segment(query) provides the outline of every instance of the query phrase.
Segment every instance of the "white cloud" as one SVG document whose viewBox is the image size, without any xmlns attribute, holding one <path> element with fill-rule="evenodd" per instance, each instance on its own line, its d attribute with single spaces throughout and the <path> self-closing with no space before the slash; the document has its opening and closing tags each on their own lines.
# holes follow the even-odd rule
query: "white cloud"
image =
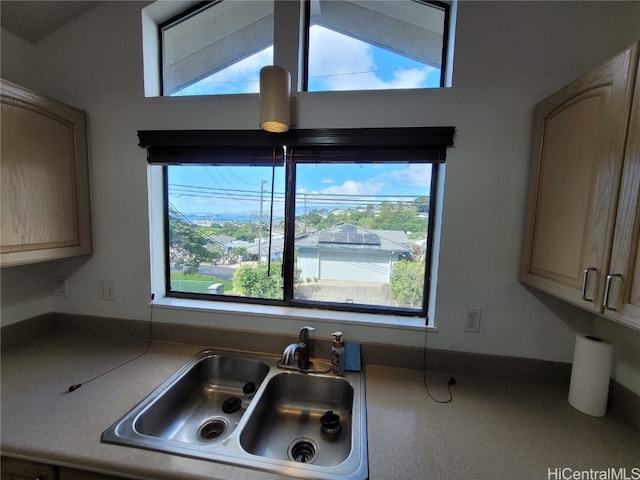
<svg viewBox="0 0 640 480">
<path fill-rule="evenodd" d="M 245 82 L 243 93 L 259 93 L 259 72 L 262 67 L 273 63 L 273 47 L 269 47 L 261 51 L 226 68 L 210 77 L 216 81 L 223 82 Z"/>
<path fill-rule="evenodd" d="M 403 185 L 414 186 L 429 188 L 431 183 L 431 166 L 428 164 L 417 164 L 407 164 L 404 168 L 395 170 L 379 175 L 378 178 L 384 177 L 393 179 L 396 182 Z"/>
<path fill-rule="evenodd" d="M 314 80 L 322 83 L 322 90 L 334 91 L 339 90 L 395 89 L 406 88 L 421 88 L 425 87 L 428 75 L 436 69 L 427 65 L 415 68 L 400 68 L 393 71 L 392 78 L 385 80 L 376 74 L 386 67 L 375 64 L 372 45 L 320 26 L 316 25 L 310 28 L 310 61 L 309 68 L 310 82 Z"/>
<path fill-rule="evenodd" d="M 404 69 L 394 72 L 394 81 L 386 83 L 387 88 L 419 88 L 423 86 L 426 81 L 429 74 L 429 69 L 433 67 L 426 66 L 423 68 L 418 68 Z"/>
<path fill-rule="evenodd" d="M 342 185 L 334 185 L 321 190 L 321 194 L 342 195 L 374 195 L 380 192 L 384 187 L 384 182 L 378 181 L 372 179 L 365 182 L 361 182 L 350 180 L 345 181 Z"/>
<path fill-rule="evenodd" d="M 330 90 L 356 88 L 364 80 L 360 74 L 357 79 L 351 73 L 356 72 L 368 72 L 374 69 L 373 57 L 369 45 L 328 29 L 316 25 L 310 28 L 310 58 L 309 73 L 310 77 L 316 77 L 328 86 Z M 374 79 L 374 74 L 363 74 Z"/>
<path fill-rule="evenodd" d="M 379 65 L 375 62 L 373 45 L 314 24 L 310 29 L 310 62 L 309 67 L 310 83 L 314 81 L 322 83 L 319 90 L 331 91 L 344 90 L 397 89 L 423 88 L 427 85 L 429 74 L 438 70 L 427 65 L 410 68 L 397 68 L 392 65 Z M 191 95 L 237 93 L 257 93 L 259 89 L 259 71 L 261 67 L 273 63 L 273 47 L 271 46 L 216 73 L 175 94 L 178 95 Z M 381 71 L 394 69 L 388 78 L 381 78 Z"/>
<path fill-rule="evenodd" d="M 271 46 L 248 57 L 204 79 L 189 87 L 185 88 L 182 92 L 183 95 L 213 94 L 228 93 L 259 93 L 259 72 L 262 67 L 273 63 L 273 47 Z"/>
</svg>

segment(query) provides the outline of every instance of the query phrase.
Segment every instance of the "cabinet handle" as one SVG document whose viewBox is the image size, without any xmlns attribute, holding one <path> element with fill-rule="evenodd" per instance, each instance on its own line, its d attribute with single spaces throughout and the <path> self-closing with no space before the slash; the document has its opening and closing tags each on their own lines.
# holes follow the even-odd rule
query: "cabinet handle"
<svg viewBox="0 0 640 480">
<path fill-rule="evenodd" d="M 597 269 L 593 267 L 589 267 L 591 268 L 585 268 L 583 272 L 583 277 L 581 293 L 581 299 L 585 301 L 593 301 L 592 297 L 591 299 L 586 297 L 588 281 L 589 273 L 592 271 L 596 271 Z"/>
<path fill-rule="evenodd" d="M 604 309 L 609 310 L 615 311 L 617 309 L 609 305 L 610 295 L 610 289 L 613 278 L 623 276 L 620 274 L 608 274 L 606 278 L 604 297 L 604 301 L 603 305 Z"/>
</svg>

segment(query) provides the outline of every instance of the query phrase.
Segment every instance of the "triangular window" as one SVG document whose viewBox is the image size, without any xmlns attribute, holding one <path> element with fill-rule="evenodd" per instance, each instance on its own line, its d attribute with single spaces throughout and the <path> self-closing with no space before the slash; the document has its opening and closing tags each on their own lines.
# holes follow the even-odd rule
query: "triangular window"
<svg viewBox="0 0 640 480">
<path fill-rule="evenodd" d="M 444 85 L 450 5 L 442 2 L 415 0 L 315 0 L 296 2 L 289 0 L 274 0 L 219 0 L 200 3 L 161 24 L 162 93 L 167 96 L 206 95 L 257 93 L 259 89 L 259 72 L 262 67 L 276 63 L 276 59 L 289 65 L 294 82 L 293 89 L 306 91 L 370 90 L 438 88 Z M 291 35 L 280 35 L 274 40 L 275 24 L 291 24 Z M 297 59 L 292 61 L 291 52 L 303 52 Z M 297 72 L 293 72 L 291 64 L 298 62 Z M 289 43 L 301 39 L 293 49 Z M 295 24 L 295 18 L 306 19 Z M 302 81 L 297 82 L 298 72 Z"/>
<path fill-rule="evenodd" d="M 221 2 L 209 3 L 203 7 L 188 11 L 161 25 L 162 47 L 163 94 L 167 96 L 253 93 L 259 91 L 259 71 L 264 66 L 273 64 L 274 2 L 269 0 L 252 1 L 242 0 L 226 0 Z"/>
<path fill-rule="evenodd" d="M 437 88 L 443 85 L 443 59 L 448 11 L 445 5 L 417 1 L 341 0 L 312 0 L 309 25 L 307 91 L 320 91 L 425 88 Z"/>
</svg>

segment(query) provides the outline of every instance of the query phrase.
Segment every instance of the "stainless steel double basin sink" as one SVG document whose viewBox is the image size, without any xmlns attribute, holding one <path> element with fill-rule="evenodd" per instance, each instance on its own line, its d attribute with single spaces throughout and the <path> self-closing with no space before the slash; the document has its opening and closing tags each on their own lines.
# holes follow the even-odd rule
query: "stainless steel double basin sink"
<svg viewBox="0 0 640 480">
<path fill-rule="evenodd" d="M 279 368 L 276 357 L 208 350 L 203 350 L 134 407 L 102 434 L 101 441 L 220 462 L 302 478 L 315 479 L 367 479 L 368 473 L 365 386 L 364 373 L 347 371 L 344 377 L 320 373 L 307 373 Z M 252 399 L 242 391 L 252 391 L 251 384 L 256 386 Z"/>
</svg>

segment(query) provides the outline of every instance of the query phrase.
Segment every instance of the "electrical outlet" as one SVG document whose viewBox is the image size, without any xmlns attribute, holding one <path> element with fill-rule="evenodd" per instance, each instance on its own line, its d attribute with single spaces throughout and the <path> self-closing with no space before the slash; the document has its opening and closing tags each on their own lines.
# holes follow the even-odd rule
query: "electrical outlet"
<svg viewBox="0 0 640 480">
<path fill-rule="evenodd" d="M 67 297 L 68 295 L 68 284 L 66 276 L 62 275 L 58 275 L 57 277 L 56 275 L 56 295 L 62 297 Z"/>
<path fill-rule="evenodd" d="M 105 300 L 115 301 L 115 282 L 112 280 L 98 280 L 98 299 Z"/>
<path fill-rule="evenodd" d="M 463 329 L 465 332 L 469 332 L 478 333 L 480 330 L 480 323 L 482 310 L 479 308 L 464 308 L 464 318 Z"/>
</svg>

